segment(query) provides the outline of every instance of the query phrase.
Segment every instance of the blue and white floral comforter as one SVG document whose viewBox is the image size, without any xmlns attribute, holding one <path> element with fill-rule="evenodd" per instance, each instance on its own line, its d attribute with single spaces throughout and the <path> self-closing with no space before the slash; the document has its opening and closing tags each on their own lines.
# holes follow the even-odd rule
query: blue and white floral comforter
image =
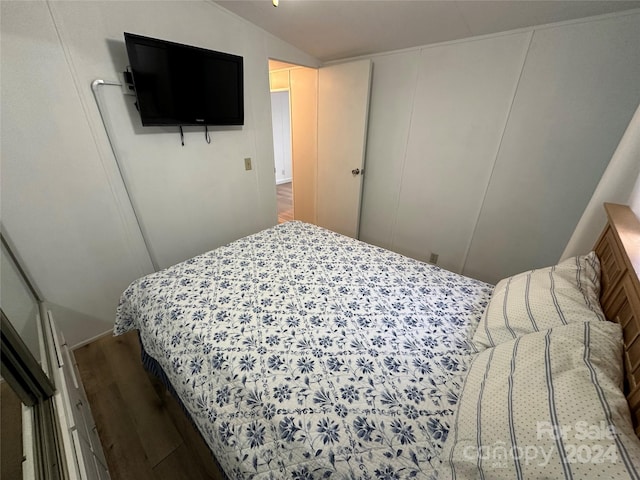
<svg viewBox="0 0 640 480">
<path fill-rule="evenodd" d="M 403 479 L 428 477 L 438 462 L 437 458 L 448 432 L 470 358 L 468 342 L 491 295 L 491 286 L 301 222 L 289 222 L 255 234 L 133 282 L 121 297 L 115 328 L 116 335 L 138 328 L 146 351 L 161 365 L 225 472 L 233 479 Z"/>
</svg>

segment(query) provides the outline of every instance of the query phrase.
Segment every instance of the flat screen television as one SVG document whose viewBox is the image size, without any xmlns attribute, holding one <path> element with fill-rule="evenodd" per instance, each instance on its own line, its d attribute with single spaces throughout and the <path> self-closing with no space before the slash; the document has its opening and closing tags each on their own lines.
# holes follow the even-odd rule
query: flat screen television
<svg viewBox="0 0 640 480">
<path fill-rule="evenodd" d="M 239 56 L 142 36 L 124 32 L 124 36 L 137 99 L 137 106 L 144 126 L 178 125 L 244 125 L 243 75 L 243 58 Z"/>
</svg>

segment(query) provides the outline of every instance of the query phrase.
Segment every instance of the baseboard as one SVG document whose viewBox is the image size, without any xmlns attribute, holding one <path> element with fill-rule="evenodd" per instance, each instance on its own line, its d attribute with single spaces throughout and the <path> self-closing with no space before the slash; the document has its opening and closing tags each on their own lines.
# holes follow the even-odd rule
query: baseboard
<svg viewBox="0 0 640 480">
<path fill-rule="evenodd" d="M 89 339 L 83 341 L 77 344 L 70 347 L 72 351 L 80 348 L 87 345 L 88 344 L 107 336 L 113 335 L 113 329 L 111 329 L 107 331 L 97 335 Z"/>
<path fill-rule="evenodd" d="M 276 182 L 276 185 L 285 184 L 283 183 L 288 183 L 292 182 L 292 178 L 288 178 L 286 179 L 277 180 Z"/>
</svg>

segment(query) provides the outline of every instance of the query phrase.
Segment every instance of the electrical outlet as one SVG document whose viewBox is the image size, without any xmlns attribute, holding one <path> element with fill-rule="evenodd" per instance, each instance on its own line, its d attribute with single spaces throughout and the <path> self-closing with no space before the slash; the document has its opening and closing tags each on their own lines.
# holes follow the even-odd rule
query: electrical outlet
<svg viewBox="0 0 640 480">
<path fill-rule="evenodd" d="M 245 170 L 252 170 L 252 165 L 251 158 L 249 157 L 245 158 L 244 157 Z"/>
<path fill-rule="evenodd" d="M 437 264 L 439 256 L 439 255 L 435 253 L 431 253 L 430 257 L 429 262 L 433 264 Z"/>
</svg>

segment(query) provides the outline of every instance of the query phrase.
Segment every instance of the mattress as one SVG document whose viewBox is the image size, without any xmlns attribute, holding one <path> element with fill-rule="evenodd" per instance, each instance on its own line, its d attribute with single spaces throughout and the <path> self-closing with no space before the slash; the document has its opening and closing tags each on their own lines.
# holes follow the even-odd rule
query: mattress
<svg viewBox="0 0 640 480">
<path fill-rule="evenodd" d="M 224 471 L 232 479 L 390 478 L 399 479 L 428 476 L 438 464 L 438 455 L 447 436 L 473 350 L 471 339 L 491 295 L 492 286 L 308 224 L 289 221 L 132 282 L 122 295 L 114 330 L 117 335 L 137 328 L 145 351 L 159 364 Z"/>
</svg>

